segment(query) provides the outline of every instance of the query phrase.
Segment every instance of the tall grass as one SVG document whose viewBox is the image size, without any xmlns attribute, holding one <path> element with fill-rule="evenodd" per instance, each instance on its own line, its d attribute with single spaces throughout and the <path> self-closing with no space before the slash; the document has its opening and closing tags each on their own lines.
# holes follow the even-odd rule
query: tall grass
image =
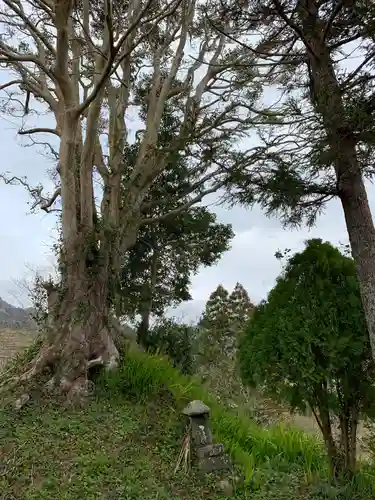
<svg viewBox="0 0 375 500">
<path fill-rule="evenodd" d="M 321 443 L 315 438 L 293 428 L 279 425 L 266 429 L 257 424 L 247 416 L 234 413 L 222 407 L 212 395 L 207 393 L 194 378 L 182 375 L 177 369 L 173 368 L 166 358 L 158 356 L 152 356 L 139 352 L 131 352 L 126 358 L 117 372 L 108 373 L 102 376 L 99 385 L 103 387 L 113 395 L 117 393 L 141 399 L 167 391 L 172 395 L 177 407 L 182 409 L 183 405 L 192 400 L 197 399 L 203 400 L 211 409 L 211 427 L 216 440 L 222 442 L 236 463 L 242 466 L 247 481 L 257 481 L 257 476 L 256 472 L 263 466 L 281 470 L 292 466 L 303 470 L 308 479 L 317 474 L 326 475 L 326 463 L 324 451 Z"/>
</svg>

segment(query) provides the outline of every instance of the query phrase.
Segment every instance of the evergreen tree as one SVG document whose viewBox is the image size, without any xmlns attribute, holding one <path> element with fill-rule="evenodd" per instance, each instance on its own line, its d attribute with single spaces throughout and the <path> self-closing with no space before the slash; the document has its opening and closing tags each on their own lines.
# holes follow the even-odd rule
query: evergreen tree
<svg viewBox="0 0 375 500">
<path fill-rule="evenodd" d="M 240 336 L 244 330 L 254 306 L 251 304 L 248 294 L 241 284 L 237 283 L 231 294 L 220 284 L 214 292 L 210 295 L 200 322 L 201 332 L 199 346 L 199 372 L 203 376 L 208 387 L 213 392 L 226 403 L 230 405 L 246 396 L 246 391 L 241 382 L 237 368 L 237 347 Z"/>
<path fill-rule="evenodd" d="M 230 307 L 230 311 L 231 321 L 235 324 L 237 329 L 244 328 L 249 320 L 254 309 L 254 306 L 251 302 L 248 293 L 244 287 L 238 281 L 229 297 Z"/>
<path fill-rule="evenodd" d="M 213 327 L 221 329 L 225 327 L 229 322 L 228 314 L 229 310 L 229 294 L 227 290 L 220 284 L 210 295 L 205 307 L 201 322 L 202 326 L 208 328 Z"/>
<path fill-rule="evenodd" d="M 207 13 L 218 32 L 225 33 L 232 42 L 239 41 L 232 53 L 243 57 L 237 73 L 244 76 L 247 68 L 260 67 L 258 85 L 274 88 L 277 92 L 276 101 L 258 114 L 257 147 L 243 153 L 243 163 L 237 171 L 230 171 L 231 192 L 237 200 L 246 204 L 260 203 L 268 213 L 278 215 L 284 223 L 295 226 L 305 222 L 311 225 L 332 198 L 337 198 L 342 207 L 357 273 L 375 361 L 375 228 L 366 191 L 365 180 L 374 176 L 375 130 L 375 93 L 373 69 L 375 61 L 374 40 L 375 3 L 362 0 L 352 1 L 320 0 L 255 0 L 251 2 L 240 2 L 232 0 L 215 0 L 207 6 Z"/>
<path fill-rule="evenodd" d="M 342 472 L 353 474 L 356 468 L 357 429 L 360 418 L 366 413 L 373 414 L 374 396 L 374 364 L 371 358 L 371 348 L 353 260 L 341 254 L 339 250 L 328 243 L 318 239 L 307 241 L 305 250 L 288 258 L 284 269 L 266 300 L 257 307 L 240 344 L 240 360 L 241 372 L 245 382 L 263 392 L 289 405 L 294 410 L 304 411 L 307 404 L 312 410 L 323 436 L 332 471 L 337 476 Z M 339 433 L 336 439 L 334 430 L 335 416 L 337 420 Z"/>
</svg>

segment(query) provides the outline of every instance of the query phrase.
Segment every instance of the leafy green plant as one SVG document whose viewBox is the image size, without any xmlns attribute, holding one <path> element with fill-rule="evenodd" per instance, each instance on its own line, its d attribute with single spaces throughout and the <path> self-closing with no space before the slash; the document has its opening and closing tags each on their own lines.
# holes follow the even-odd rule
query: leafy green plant
<svg viewBox="0 0 375 500">
<path fill-rule="evenodd" d="M 369 411 L 374 400 L 374 390 L 373 383 L 374 367 L 371 357 L 370 345 L 353 260 L 342 255 L 338 249 L 320 240 L 309 240 L 304 251 L 289 258 L 283 272 L 266 300 L 257 307 L 240 347 L 240 362 L 242 375 L 245 382 L 289 404 L 293 409 L 304 410 L 309 406 L 315 416 L 323 435 L 332 471 L 336 476 L 344 472 L 350 475 L 356 470 L 356 431 L 361 412 Z M 334 439 L 334 426 L 337 420 L 339 429 L 339 439 Z"/>
<path fill-rule="evenodd" d="M 148 351 L 152 353 L 160 352 L 168 356 L 174 366 L 178 368 L 183 374 L 192 374 L 194 370 L 194 360 L 193 345 L 197 330 L 193 327 L 185 324 L 180 324 L 172 319 L 163 318 L 149 331 L 147 336 L 144 340 L 145 346 Z"/>
</svg>

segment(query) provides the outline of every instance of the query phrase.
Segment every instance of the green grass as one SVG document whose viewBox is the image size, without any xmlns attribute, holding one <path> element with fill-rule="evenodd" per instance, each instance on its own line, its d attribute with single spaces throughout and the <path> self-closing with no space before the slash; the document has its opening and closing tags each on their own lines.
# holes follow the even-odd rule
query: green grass
<svg viewBox="0 0 375 500">
<path fill-rule="evenodd" d="M 106 389 L 113 393 L 128 395 L 133 395 L 137 400 L 142 399 L 146 400 L 151 395 L 156 395 L 161 391 L 168 390 L 172 395 L 176 405 L 180 409 L 192 399 L 202 399 L 211 409 L 211 421 L 212 429 L 217 439 L 224 444 L 235 460 L 244 467 L 247 481 L 254 480 L 254 475 L 261 465 L 270 466 L 276 469 L 283 469 L 285 464 L 294 464 L 300 467 L 309 478 L 326 471 L 326 465 L 322 443 L 313 436 L 308 435 L 297 429 L 283 425 L 278 425 L 265 429 L 244 415 L 234 413 L 222 407 L 213 396 L 205 392 L 201 385 L 193 379 L 182 375 L 175 369 L 162 357 L 146 355 L 140 352 L 135 352 L 121 367 L 119 372 L 107 375 L 106 379 L 102 381 Z"/>
<path fill-rule="evenodd" d="M 105 390 L 113 394 L 132 396 L 137 400 L 145 400 L 166 390 L 171 394 L 177 409 L 181 410 L 185 404 L 194 399 L 202 399 L 211 409 L 211 425 L 216 441 L 222 442 L 244 474 L 245 486 L 242 498 L 253 498 L 272 487 L 274 492 L 268 497 L 258 496 L 264 498 L 290 498 L 310 498 L 365 499 L 375 498 L 375 470 L 370 467 L 363 468 L 351 483 L 339 488 L 327 486 L 328 478 L 327 466 L 322 442 L 315 437 L 293 427 L 282 425 L 277 425 L 267 428 L 261 427 L 244 414 L 235 413 L 222 407 L 212 395 L 207 393 L 197 381 L 190 377 L 184 376 L 171 366 L 165 358 L 158 356 L 151 356 L 135 351 L 122 365 L 120 370 L 101 379 L 101 383 Z M 283 484 L 287 488 L 283 494 Z"/>
<path fill-rule="evenodd" d="M 92 402 L 88 408 L 74 412 L 49 404 L 41 410 L 36 406 L 29 408 L 17 419 L 11 419 L 9 414 L 3 413 L 1 417 L 0 478 L 0 499 L 45 500 L 55 498 L 61 500 L 147 499 L 160 500 L 206 498 L 220 498 L 211 477 L 202 476 L 194 472 L 188 475 L 181 472 L 173 474 L 184 428 L 179 425 L 174 410 L 165 398 L 162 405 L 150 401 L 145 405 L 118 399 L 105 401 L 101 398 Z"/>
<path fill-rule="evenodd" d="M 192 399 L 203 399 L 212 409 L 211 421 L 215 442 L 222 442 L 237 465 L 229 475 L 238 477 L 234 498 L 260 500 L 307 499 L 368 500 L 374 495 L 370 485 L 375 483 L 372 469 L 365 470 L 349 485 L 334 487 L 327 485 L 324 455 L 320 442 L 294 429 L 279 426 L 265 430 L 247 417 L 236 415 L 224 409 L 195 381 L 183 376 L 164 359 L 135 352 L 126 359 L 118 372 L 98 378 L 96 393 L 86 408 L 74 411 L 56 406 L 52 402 L 34 403 L 16 416 L 8 410 L 0 410 L 0 500 L 41 500 L 53 498 L 64 500 L 83 499 L 92 500 L 169 499 L 221 499 L 216 476 L 202 475 L 193 468 L 187 475 L 183 471 L 173 474 L 186 424 L 181 415 L 182 407 Z"/>
</svg>

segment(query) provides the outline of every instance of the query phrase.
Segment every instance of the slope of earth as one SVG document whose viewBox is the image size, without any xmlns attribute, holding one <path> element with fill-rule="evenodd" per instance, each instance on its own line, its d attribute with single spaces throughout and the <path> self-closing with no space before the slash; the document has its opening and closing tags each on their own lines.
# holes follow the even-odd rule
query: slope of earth
<svg viewBox="0 0 375 500">
<path fill-rule="evenodd" d="M 230 481 L 233 476 L 241 477 L 239 468 L 220 476 L 204 475 L 194 468 L 186 472 L 181 468 L 175 473 L 175 469 L 186 427 L 180 413 L 181 409 L 168 391 L 144 398 L 135 399 L 120 393 L 101 391 L 100 387 L 86 408 L 72 411 L 42 400 L 27 407 L 20 413 L 16 415 L 8 410 L 0 409 L 0 500 L 48 500 L 55 498 L 62 500 L 205 500 L 226 498 L 219 488 L 219 479 Z M 254 486 L 238 481 L 231 497 L 240 500 L 325 500 L 369 500 L 374 497 L 370 490 L 359 490 L 340 486 L 332 487 L 317 479 L 311 484 L 306 483 L 304 473 L 295 462 L 284 462 L 277 468 L 277 459 L 270 450 L 269 467 L 255 449 L 253 459 L 263 461 L 263 466 L 258 469 L 261 474 L 261 485 Z"/>
<path fill-rule="evenodd" d="M 209 478 L 200 476 L 196 473 L 186 474 L 182 471 L 174 473 L 184 428 L 176 422 L 175 412 L 166 399 L 162 404 L 149 401 L 145 406 L 128 401 L 109 400 L 105 402 L 97 400 L 84 410 L 74 412 L 51 406 L 44 407 L 42 413 L 37 407 L 29 408 L 14 420 L 4 413 L 0 416 L 0 500 L 44 500 L 55 498 L 62 500 L 84 499 L 88 500 L 133 499 L 156 500 L 221 498 Z"/>
<path fill-rule="evenodd" d="M 54 405 L 46 400 L 36 401 L 17 413 L 0 405 L 0 500 L 45 500 L 55 498 L 62 500 L 84 499 L 91 500 L 182 500 L 217 499 L 224 498 L 218 486 L 218 479 L 238 478 L 232 497 L 240 500 L 313 500 L 334 499 L 369 500 L 373 498 L 375 481 L 366 480 L 360 490 L 354 482 L 344 485 L 331 486 L 325 483 L 326 469 L 321 447 L 316 441 L 293 429 L 267 430 L 247 419 L 240 419 L 220 406 L 194 381 L 183 376 L 162 358 L 149 356 L 138 351 L 127 355 L 118 371 L 98 380 L 96 391 L 85 408 L 73 410 Z M 211 406 L 213 437 L 223 442 L 237 462 L 235 468 L 221 476 L 203 475 L 195 469 L 174 471 L 187 425 L 181 415 L 182 409 L 190 399 L 203 399 Z M 249 478 L 247 483 L 240 479 L 244 473 Z"/>
<path fill-rule="evenodd" d="M 35 332 L 28 330 L 5 328 L 0 328 L 0 371 L 2 370 L 8 360 L 14 357 L 18 353 L 24 349 L 29 346 L 35 337 Z"/>
<path fill-rule="evenodd" d="M 321 434 L 315 419 L 311 416 L 296 414 L 290 414 L 287 410 L 271 400 L 263 398 L 255 391 L 253 391 L 244 407 L 250 408 L 250 414 L 254 414 L 254 408 L 256 414 L 261 415 L 260 421 L 266 425 L 280 422 L 291 425 L 319 438 Z M 31 344 L 35 338 L 36 333 L 30 330 L 12 329 L 4 329 L 0 328 L 0 373 L 5 366 L 6 362 Z M 363 458 L 367 457 L 365 441 L 367 436 L 367 430 L 362 423 L 360 423 L 358 433 L 358 453 Z"/>
</svg>

